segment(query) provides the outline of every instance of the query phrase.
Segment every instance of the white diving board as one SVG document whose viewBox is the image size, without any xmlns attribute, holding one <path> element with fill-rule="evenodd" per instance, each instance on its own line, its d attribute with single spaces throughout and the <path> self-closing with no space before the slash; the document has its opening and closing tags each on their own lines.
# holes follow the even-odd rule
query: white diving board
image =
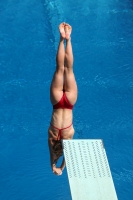
<svg viewBox="0 0 133 200">
<path fill-rule="evenodd" d="M 102 140 L 98 139 L 99 140 L 88 139 L 84 140 L 75 139 L 71 140 L 62 140 L 64 156 L 65 158 L 69 182 L 71 192 L 72 200 L 118 200 L 117 197 L 114 186 L 111 173 L 106 154 L 103 144 Z"/>
</svg>

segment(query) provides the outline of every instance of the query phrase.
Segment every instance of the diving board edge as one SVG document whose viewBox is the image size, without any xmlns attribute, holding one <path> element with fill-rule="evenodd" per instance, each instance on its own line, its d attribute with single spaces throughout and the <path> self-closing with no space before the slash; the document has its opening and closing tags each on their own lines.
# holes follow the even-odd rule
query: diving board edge
<svg viewBox="0 0 133 200">
<path fill-rule="evenodd" d="M 62 140 L 63 148 L 67 171 L 72 199 L 75 200 L 82 200 L 80 199 L 89 200 L 117 200 L 117 197 L 110 169 L 103 142 L 103 140 L 99 139 L 86 139 L 84 140 L 74 139 L 72 140 Z"/>
</svg>

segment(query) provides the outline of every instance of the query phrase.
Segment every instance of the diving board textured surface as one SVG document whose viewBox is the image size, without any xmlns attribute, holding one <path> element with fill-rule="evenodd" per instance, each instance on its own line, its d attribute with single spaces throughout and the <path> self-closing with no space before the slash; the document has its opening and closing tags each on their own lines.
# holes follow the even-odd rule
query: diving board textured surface
<svg viewBox="0 0 133 200">
<path fill-rule="evenodd" d="M 64 156 L 65 156 L 66 165 L 68 176 L 70 188 L 71 192 L 72 200 L 117 200 L 117 196 L 115 190 L 108 162 L 105 150 L 103 144 L 102 140 L 78 140 L 73 139 L 75 140 L 62 140 Z"/>
</svg>

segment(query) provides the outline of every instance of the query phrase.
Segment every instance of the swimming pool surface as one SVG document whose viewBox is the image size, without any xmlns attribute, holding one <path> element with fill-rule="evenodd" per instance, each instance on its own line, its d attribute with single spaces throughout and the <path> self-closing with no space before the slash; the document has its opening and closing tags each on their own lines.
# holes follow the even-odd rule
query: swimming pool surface
<svg viewBox="0 0 133 200">
<path fill-rule="evenodd" d="M 52 174 L 50 167 L 49 156 L 47 141 L 47 129 L 49 125 L 52 109 L 49 99 L 49 87 L 55 67 L 55 58 L 59 37 L 57 25 L 63 21 L 70 23 L 73 27 L 72 40 L 74 55 L 74 70 L 77 81 L 79 91 L 78 100 L 74 109 L 74 120 L 75 134 L 74 138 L 95 139 L 99 138 L 103 139 L 111 170 L 117 194 L 119 200 L 133 200 L 133 90 L 133 4 L 132 0 L 89 0 L 83 1 L 79 0 L 73 1 L 49 0 L 22 0 L 5 0 L 0 2 L 0 200 L 70 200 L 71 198 L 67 175 L 65 169 L 62 176 L 58 177 Z"/>
</svg>

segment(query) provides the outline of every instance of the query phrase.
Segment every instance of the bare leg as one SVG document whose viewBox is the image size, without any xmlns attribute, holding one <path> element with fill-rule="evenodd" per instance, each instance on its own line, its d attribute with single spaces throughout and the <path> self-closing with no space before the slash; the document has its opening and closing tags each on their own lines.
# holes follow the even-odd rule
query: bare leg
<svg viewBox="0 0 133 200">
<path fill-rule="evenodd" d="M 64 77 L 64 65 L 65 53 L 64 42 L 65 32 L 63 31 L 64 29 L 64 25 L 65 25 L 63 22 L 62 25 L 61 23 L 59 27 L 60 35 L 60 43 L 59 41 L 58 51 L 56 57 L 56 71 L 55 71 L 53 79 L 51 85 L 51 100 L 52 104 L 54 104 L 58 102 L 62 96 L 63 91 Z"/>
<path fill-rule="evenodd" d="M 70 37 L 72 29 L 70 25 L 66 24 L 65 28 L 66 38 L 66 42 L 65 57 L 65 67 L 66 67 L 71 70 L 72 70 L 73 64 L 73 54 L 71 42 L 71 35 Z"/>
<path fill-rule="evenodd" d="M 65 29 L 66 37 L 66 41 L 65 58 L 65 71 L 64 75 L 65 81 L 65 88 L 68 100 L 69 100 L 71 104 L 75 104 L 75 103 L 77 99 L 77 85 L 75 79 L 75 77 L 73 71 L 73 53 L 72 48 L 70 34 L 71 36 L 71 31 L 72 29 L 70 25 L 66 24 Z"/>
</svg>

